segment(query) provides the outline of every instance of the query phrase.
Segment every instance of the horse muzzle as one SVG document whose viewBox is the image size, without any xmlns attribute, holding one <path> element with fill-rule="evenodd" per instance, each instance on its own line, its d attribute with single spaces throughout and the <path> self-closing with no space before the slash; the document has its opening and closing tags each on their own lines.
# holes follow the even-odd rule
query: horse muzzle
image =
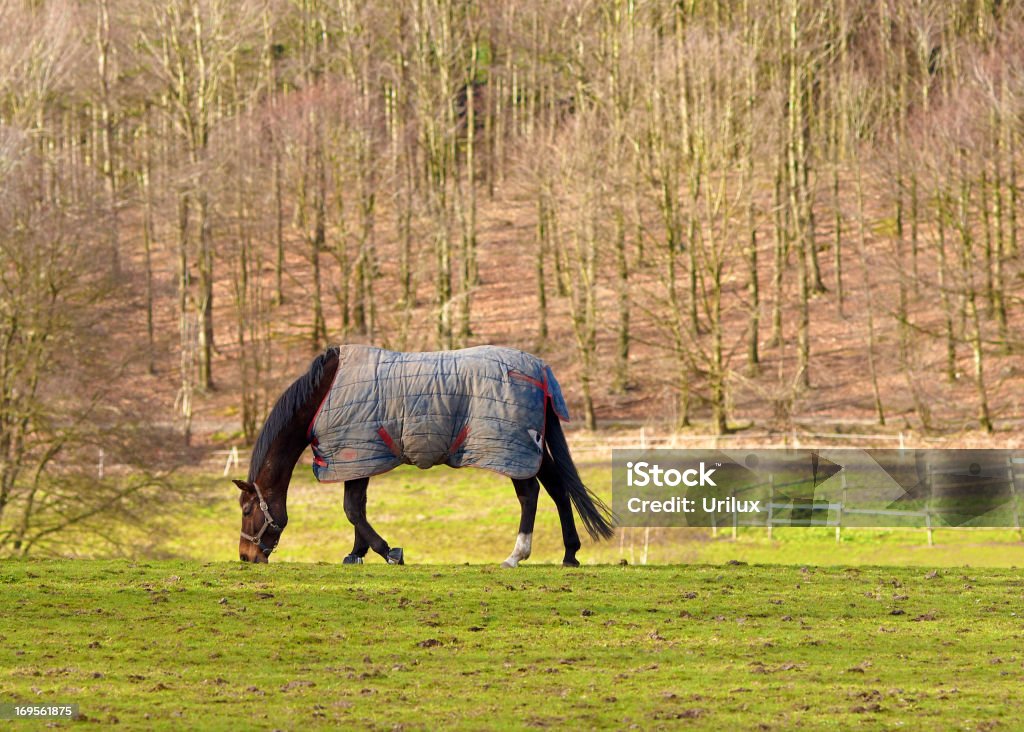
<svg viewBox="0 0 1024 732">
<path fill-rule="evenodd" d="M 239 557 L 240 561 L 250 563 L 268 563 L 270 554 L 272 550 L 268 551 L 264 548 L 248 541 L 242 540 L 239 546 Z"/>
</svg>

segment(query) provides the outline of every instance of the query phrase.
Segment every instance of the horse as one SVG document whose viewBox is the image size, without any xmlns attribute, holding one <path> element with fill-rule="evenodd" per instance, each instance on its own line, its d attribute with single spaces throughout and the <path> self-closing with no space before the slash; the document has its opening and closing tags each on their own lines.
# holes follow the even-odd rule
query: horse
<svg viewBox="0 0 1024 732">
<path fill-rule="evenodd" d="M 575 467 L 560 422 L 569 415 L 553 371 L 540 358 L 514 349 L 486 346 L 452 351 L 405 353 L 352 345 L 330 347 L 314 358 L 308 369 L 281 394 L 261 428 L 252 451 L 247 480 L 235 480 L 242 512 L 239 557 L 244 562 L 267 563 L 288 523 L 287 492 L 295 465 L 308 446 L 314 448 L 313 472 L 320 482 L 344 482 L 343 510 L 354 528 L 354 545 L 342 564 L 362 564 L 370 548 L 390 564 L 404 565 L 404 549 L 390 546 L 369 523 L 366 514 L 368 479 L 404 464 L 486 468 L 510 477 L 522 511 L 514 548 L 501 567 L 514 568 L 529 557 L 541 484 L 557 507 L 564 547 L 563 567 L 579 567 L 576 554 L 582 547 L 573 516 L 574 506 L 592 540 L 609 539 L 613 534 L 613 516 L 607 505 L 584 485 Z"/>
</svg>

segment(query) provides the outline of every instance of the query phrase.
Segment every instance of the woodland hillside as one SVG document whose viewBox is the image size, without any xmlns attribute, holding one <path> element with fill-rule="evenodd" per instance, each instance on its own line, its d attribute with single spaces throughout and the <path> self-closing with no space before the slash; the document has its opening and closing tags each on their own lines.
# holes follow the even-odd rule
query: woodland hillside
<svg viewBox="0 0 1024 732">
<path fill-rule="evenodd" d="M 219 442 L 249 444 L 278 393 L 327 344 L 362 342 L 415 351 L 497 343 L 539 352 L 553 365 L 582 427 L 641 422 L 706 432 L 791 429 L 797 421 L 894 427 L 928 433 L 1020 430 L 1024 389 L 1021 212 L 1024 10 L 1018 1 L 860 0 L 479 2 L 442 0 L 369 3 L 346 0 L 0 0 L 0 552 L 31 541 L 30 525 L 50 532 L 115 511 L 131 517 L 168 468 Z M 99 449 L 109 464 L 133 468 L 96 475 Z"/>
</svg>

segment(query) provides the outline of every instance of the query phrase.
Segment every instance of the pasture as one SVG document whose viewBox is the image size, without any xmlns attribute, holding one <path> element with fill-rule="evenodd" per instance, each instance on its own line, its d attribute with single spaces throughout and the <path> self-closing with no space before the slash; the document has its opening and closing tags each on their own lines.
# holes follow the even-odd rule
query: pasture
<svg viewBox="0 0 1024 732">
<path fill-rule="evenodd" d="M 0 698 L 22 701 L 78 702 L 86 722 L 59 722 L 61 727 L 105 727 L 116 720 L 129 729 L 391 729 L 572 727 L 735 729 L 833 728 L 1014 729 L 1024 725 L 1021 697 L 1024 579 L 1007 569 L 813 568 L 778 566 L 583 567 L 577 571 L 539 565 L 508 572 L 491 566 L 421 566 L 205 563 L 112 561 L 12 561 L 0 568 Z M 19 722 L 16 728 L 44 727 L 42 722 Z"/>
<path fill-rule="evenodd" d="M 479 471 L 399 469 L 370 483 L 369 517 L 392 544 L 405 547 L 410 566 L 392 567 L 371 556 L 363 566 L 340 566 L 352 535 L 341 508 L 341 486 L 318 485 L 300 468 L 289 498 L 290 523 L 270 566 L 237 562 L 238 505 L 234 487 L 217 475 L 182 476 L 207 496 L 190 513 L 152 531 L 154 559 L 10 560 L 0 566 L 0 700 L 79 704 L 84 721 L 50 723 L 62 727 L 106 727 L 116 720 L 127 729 L 500 729 L 553 727 L 743 729 L 833 728 L 1014 729 L 1024 725 L 1020 691 L 1024 667 L 1024 576 L 1010 565 L 1024 565 L 1024 550 L 1010 532 L 936 532 L 936 547 L 926 547 L 922 531 L 854 530 L 837 546 L 832 530 L 778 529 L 772 542 L 761 529 L 741 529 L 737 540 L 703 530 L 653 531 L 648 566 L 636 566 L 642 529 L 627 533 L 629 541 L 584 545 L 577 571 L 552 566 L 562 555 L 553 503 L 542 494 L 532 559 L 514 571 L 497 568 L 514 541 L 519 509 L 508 480 Z M 597 488 L 609 485 L 604 467 L 584 466 L 584 478 Z M 48 723 L 19 721 L 16 729 L 44 728 Z"/>
<path fill-rule="evenodd" d="M 705 563 L 718 564 L 733 560 L 772 564 L 961 566 L 1024 566 L 1024 546 L 1014 529 L 966 530 L 937 529 L 933 548 L 926 545 L 926 534 L 920 529 L 844 529 L 841 544 L 836 545 L 833 528 L 776 528 L 772 542 L 763 528 L 741 528 L 736 541 L 726 529 L 714 540 L 708 529 L 653 529 L 649 536 L 649 564 Z M 484 470 L 436 468 L 425 471 L 406 466 L 370 480 L 367 515 L 374 526 L 393 546 L 404 547 L 409 564 L 498 564 L 507 557 L 515 541 L 520 511 L 510 480 Z M 200 489 L 202 500 L 175 513 L 162 524 L 144 531 L 150 557 L 204 560 L 237 560 L 239 517 L 236 488 L 218 474 L 180 476 L 179 483 Z M 339 562 L 351 549 L 353 531 L 343 512 L 341 485 L 317 483 L 303 464 L 296 469 L 289 492 L 289 523 L 272 562 Z M 586 536 L 578 558 L 584 564 L 641 563 L 644 529 L 626 529 L 621 537 L 595 545 Z M 531 564 L 561 562 L 562 544 L 554 502 L 541 490 Z M 608 463 L 579 463 L 582 479 L 610 504 L 611 472 Z M 80 541 L 73 550 L 86 552 L 93 543 Z M 382 561 L 371 553 L 369 563 Z"/>
</svg>

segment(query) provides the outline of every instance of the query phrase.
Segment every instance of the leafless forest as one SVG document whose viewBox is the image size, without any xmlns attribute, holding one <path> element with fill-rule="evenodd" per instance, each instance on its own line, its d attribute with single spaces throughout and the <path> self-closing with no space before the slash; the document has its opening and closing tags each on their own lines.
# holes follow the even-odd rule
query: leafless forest
<svg viewBox="0 0 1024 732">
<path fill-rule="evenodd" d="M 132 515 L 164 466 L 216 440 L 208 423 L 236 424 L 233 445 L 252 441 L 272 400 L 314 352 L 331 343 L 366 342 L 401 349 L 445 349 L 494 341 L 536 351 L 553 363 L 585 427 L 629 418 L 719 434 L 738 428 L 789 429 L 798 417 L 876 424 L 928 432 L 1017 430 L 1022 411 L 1021 116 L 1024 105 L 1024 13 L 1017 1 L 855 0 L 523 2 L 299 0 L 0 0 L 0 547 L 19 547 L 111 511 Z M 111 465 L 135 467 L 101 474 L 98 450 Z"/>
</svg>

